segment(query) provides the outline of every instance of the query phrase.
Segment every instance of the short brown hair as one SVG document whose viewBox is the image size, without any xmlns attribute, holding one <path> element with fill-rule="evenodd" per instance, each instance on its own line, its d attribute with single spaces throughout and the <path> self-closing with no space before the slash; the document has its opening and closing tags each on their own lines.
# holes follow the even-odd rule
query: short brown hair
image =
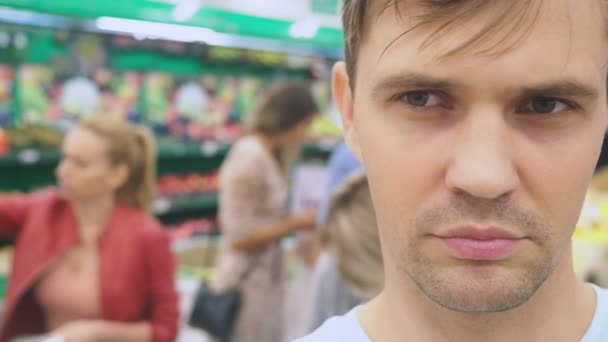
<svg viewBox="0 0 608 342">
<path fill-rule="evenodd" d="M 283 133 L 294 127 L 318 113 L 319 109 L 308 85 L 297 83 L 279 83 L 271 87 L 262 95 L 257 103 L 255 108 L 247 119 L 247 123 L 250 130 L 257 133 L 272 135 Z"/>
<path fill-rule="evenodd" d="M 477 0 L 416 0 L 423 8 L 422 14 L 407 18 L 413 20 L 413 26 L 397 37 L 393 41 L 385 50 L 396 41 L 408 33 L 420 27 L 430 24 L 440 24 L 420 48 L 426 47 L 435 40 L 443 33 L 448 32 L 454 25 L 471 19 L 487 7 L 492 6 L 496 7 L 495 14 L 491 19 L 486 21 L 486 25 L 462 44 L 445 55 L 449 56 L 479 48 L 475 53 L 490 55 L 500 54 L 512 48 L 527 36 L 539 15 L 543 6 L 544 0 L 509 0 L 499 1 Z M 351 89 L 354 90 L 354 82 L 359 50 L 365 36 L 370 10 L 373 5 L 380 5 L 380 0 L 343 0 L 342 18 L 344 34 L 345 56 Z M 391 6 L 395 8 L 397 15 L 401 17 L 400 5 L 404 0 L 384 0 L 381 7 L 374 8 L 372 12 L 380 16 Z"/>
</svg>

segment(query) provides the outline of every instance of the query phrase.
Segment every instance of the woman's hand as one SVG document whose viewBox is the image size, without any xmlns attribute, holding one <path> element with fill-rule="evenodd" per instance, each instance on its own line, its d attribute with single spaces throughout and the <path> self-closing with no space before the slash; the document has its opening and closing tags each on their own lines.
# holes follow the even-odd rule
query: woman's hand
<svg viewBox="0 0 608 342">
<path fill-rule="evenodd" d="M 293 217 L 292 221 L 294 224 L 294 231 L 300 231 L 313 230 L 316 228 L 316 224 L 317 210 L 311 210 L 301 214 L 297 215 Z"/>
<path fill-rule="evenodd" d="M 82 320 L 66 324 L 51 333 L 51 336 L 56 336 L 61 337 L 63 342 L 95 342 L 99 340 L 99 336 L 101 328 L 101 322 L 94 320 Z"/>
</svg>

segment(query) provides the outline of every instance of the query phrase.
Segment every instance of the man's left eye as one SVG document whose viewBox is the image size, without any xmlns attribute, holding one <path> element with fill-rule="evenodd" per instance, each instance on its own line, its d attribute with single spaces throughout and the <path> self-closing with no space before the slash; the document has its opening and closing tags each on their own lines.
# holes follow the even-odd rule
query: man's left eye
<svg viewBox="0 0 608 342">
<path fill-rule="evenodd" d="M 558 113 L 563 111 L 569 108 L 569 105 L 560 100 L 554 98 L 548 97 L 544 97 L 541 96 L 530 99 L 523 107 L 523 110 L 528 113 L 545 114 L 549 114 Z"/>
</svg>

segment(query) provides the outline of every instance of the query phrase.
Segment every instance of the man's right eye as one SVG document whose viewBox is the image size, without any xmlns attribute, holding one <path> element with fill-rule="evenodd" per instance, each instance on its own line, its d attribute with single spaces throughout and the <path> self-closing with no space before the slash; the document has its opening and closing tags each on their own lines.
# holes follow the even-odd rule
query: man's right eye
<svg viewBox="0 0 608 342">
<path fill-rule="evenodd" d="M 428 91 L 412 91 L 404 94 L 401 98 L 402 101 L 408 105 L 414 107 L 435 107 L 440 105 L 441 101 L 440 97 Z"/>
</svg>

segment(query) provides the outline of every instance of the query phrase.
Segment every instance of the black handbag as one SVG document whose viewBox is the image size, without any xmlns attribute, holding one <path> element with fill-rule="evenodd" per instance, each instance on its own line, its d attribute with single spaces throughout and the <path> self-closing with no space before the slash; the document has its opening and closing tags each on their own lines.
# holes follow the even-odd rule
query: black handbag
<svg viewBox="0 0 608 342">
<path fill-rule="evenodd" d="M 240 289 L 236 289 L 221 293 L 216 293 L 209 288 L 208 284 L 202 283 L 197 293 L 193 309 L 190 316 L 189 325 L 203 330 L 224 342 L 230 341 L 231 334 L 234 326 L 241 303 L 242 297 Z"/>
<path fill-rule="evenodd" d="M 201 329 L 223 342 L 228 342 L 230 340 L 242 301 L 242 293 L 239 286 L 249 275 L 258 263 L 256 260 L 239 279 L 239 283 L 235 289 L 218 293 L 212 290 L 207 283 L 202 283 L 197 293 L 188 324 L 193 327 Z"/>
</svg>

